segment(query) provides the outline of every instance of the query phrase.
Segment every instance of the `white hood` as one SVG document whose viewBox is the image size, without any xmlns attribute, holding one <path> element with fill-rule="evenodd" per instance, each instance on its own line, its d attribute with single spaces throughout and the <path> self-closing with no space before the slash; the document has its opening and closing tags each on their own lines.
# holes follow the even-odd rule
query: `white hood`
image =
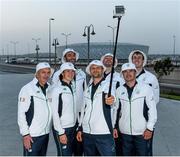
<svg viewBox="0 0 180 157">
<path fill-rule="evenodd" d="M 79 58 L 79 53 L 74 50 L 70 48 L 68 48 L 64 50 L 62 56 L 61 60 L 63 64 L 64 63 L 67 62 L 65 58 L 64 59 L 65 55 L 69 52 L 74 52 L 76 55 L 76 62 Z"/>
<path fill-rule="evenodd" d="M 104 58 L 107 56 L 109 56 L 113 57 L 113 54 L 109 53 L 106 54 L 101 57 L 101 62 L 103 63 Z M 115 59 L 115 63 L 114 68 L 116 68 L 118 63 L 118 61 L 116 57 Z"/>
<path fill-rule="evenodd" d="M 144 57 L 143 68 L 147 63 L 147 57 L 145 53 L 139 50 L 135 50 L 131 51 L 131 53 L 129 54 L 129 58 L 128 58 L 130 63 L 132 63 L 132 57 L 135 52 L 140 52 Z"/>
</svg>

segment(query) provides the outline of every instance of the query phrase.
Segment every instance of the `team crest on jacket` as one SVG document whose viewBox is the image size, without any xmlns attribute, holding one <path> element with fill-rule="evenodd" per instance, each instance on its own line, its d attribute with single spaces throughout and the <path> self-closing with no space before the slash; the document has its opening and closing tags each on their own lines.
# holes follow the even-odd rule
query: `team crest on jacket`
<svg viewBox="0 0 180 157">
<path fill-rule="evenodd" d="M 125 93 L 126 92 L 122 92 L 121 95 L 124 95 Z"/>
<path fill-rule="evenodd" d="M 141 92 L 138 90 L 137 89 L 136 94 L 139 94 Z"/>
<path fill-rule="evenodd" d="M 35 92 L 38 93 L 40 93 L 40 91 Z"/>
<path fill-rule="evenodd" d="M 24 97 L 20 97 L 20 102 L 25 102 L 25 98 Z"/>
<path fill-rule="evenodd" d="M 48 101 L 51 102 L 52 102 L 52 98 L 48 98 Z"/>
</svg>

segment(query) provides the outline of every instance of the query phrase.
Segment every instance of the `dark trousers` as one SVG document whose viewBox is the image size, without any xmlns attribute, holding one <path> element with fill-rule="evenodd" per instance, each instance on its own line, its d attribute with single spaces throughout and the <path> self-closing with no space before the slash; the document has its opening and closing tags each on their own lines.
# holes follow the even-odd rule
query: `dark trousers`
<svg viewBox="0 0 180 157">
<path fill-rule="evenodd" d="M 25 148 L 24 146 L 24 151 L 23 156 L 46 156 L 48 143 L 49 139 L 49 134 L 47 134 L 45 135 L 36 137 L 32 137 L 33 141 L 32 145 L 30 150 L 25 149 Z"/>
<path fill-rule="evenodd" d="M 73 146 L 73 155 L 76 156 L 83 156 L 83 143 L 82 142 L 78 142 L 76 138 L 77 133 L 76 131 L 74 135 Z M 78 122 L 76 122 L 75 128 L 78 128 Z"/>
<path fill-rule="evenodd" d="M 130 156 L 134 155 L 134 153 L 138 156 L 147 156 L 148 154 L 148 142 L 150 141 L 143 139 L 145 138 L 141 135 L 130 135 L 122 134 L 122 150 L 123 156 Z"/>
<path fill-rule="evenodd" d="M 122 156 L 122 143 L 121 134 L 118 130 L 118 138 L 115 139 L 115 143 L 116 153 L 117 156 Z"/>
<path fill-rule="evenodd" d="M 153 142 L 154 132 L 153 130 L 152 138 L 151 139 L 147 141 L 148 152 L 148 156 L 153 156 Z"/>
<path fill-rule="evenodd" d="M 115 145 L 114 140 L 111 134 L 103 135 L 95 135 L 83 133 L 84 147 L 84 155 L 87 156 L 94 156 L 98 155 L 105 156 L 114 156 L 116 155 L 115 150 Z"/>
<path fill-rule="evenodd" d="M 75 127 L 70 127 L 72 128 L 65 128 L 65 133 L 67 137 L 67 144 L 62 144 L 59 140 L 59 135 L 57 131 L 53 129 L 53 133 L 57 149 L 57 155 L 60 156 L 72 156 L 73 152 L 72 149 L 73 145 L 72 147 L 74 137 Z"/>
<path fill-rule="evenodd" d="M 74 137 L 73 144 L 73 155 L 76 156 L 82 156 L 83 154 L 83 143 L 82 142 L 78 142 L 76 138 L 77 133 L 76 132 Z"/>
</svg>

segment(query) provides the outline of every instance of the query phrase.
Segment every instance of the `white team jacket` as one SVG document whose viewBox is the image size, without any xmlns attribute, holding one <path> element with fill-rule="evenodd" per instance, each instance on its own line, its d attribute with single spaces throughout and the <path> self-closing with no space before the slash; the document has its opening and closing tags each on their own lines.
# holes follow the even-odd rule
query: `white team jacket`
<svg viewBox="0 0 180 157">
<path fill-rule="evenodd" d="M 138 82 L 135 86 L 132 93 L 131 99 L 129 101 L 127 90 L 125 86 L 120 86 L 116 91 L 116 105 L 118 109 L 120 107 L 120 113 L 118 118 L 120 118 L 118 122 L 120 131 L 122 133 L 130 135 L 142 135 L 143 133 L 146 129 L 153 130 L 155 124 L 157 120 L 157 114 L 156 105 L 152 89 L 149 85 L 142 83 Z M 149 110 L 147 112 L 148 120 L 146 121 L 144 114 L 144 106 L 145 102 Z"/>
<path fill-rule="evenodd" d="M 43 93 L 41 89 L 41 88 L 36 85 L 38 81 L 35 77 L 31 82 L 25 85 L 20 91 L 18 101 L 18 123 L 20 130 L 20 134 L 21 132 L 22 136 L 29 134 L 33 137 L 35 137 L 47 134 L 50 132 L 51 125 L 52 119 L 52 115 L 51 108 L 49 105 L 48 93 L 49 87 L 46 90 L 46 97 Z"/>
<path fill-rule="evenodd" d="M 76 91 L 76 111 L 78 115 L 81 111 L 81 110 L 83 103 L 84 99 L 83 101 L 84 97 L 84 92 L 87 86 L 86 79 L 86 74 L 80 69 L 76 69 L 76 79 L 75 83 L 73 80 L 72 83 L 75 87 Z M 59 69 L 58 71 L 54 73 L 52 81 L 53 81 L 53 84 L 57 84 L 59 80 Z"/>
<path fill-rule="evenodd" d="M 106 93 L 108 92 L 108 88 L 109 88 L 108 84 L 106 81 L 102 81 L 98 87 L 94 95 L 93 100 L 92 102 L 91 98 L 91 94 L 92 84 L 90 84 L 87 88 L 85 92 L 85 99 L 84 97 L 85 102 L 83 107 L 82 107 L 80 123 L 79 125 L 82 126 L 83 130 L 84 133 L 100 135 L 101 134 L 110 134 L 110 130 L 109 127 L 112 128 L 113 128 L 111 121 L 111 110 L 111 106 L 107 105 L 110 107 L 110 109 L 105 110 L 107 111 L 105 114 L 104 109 L 105 105 L 103 102 L 103 92 Z M 114 95 L 113 92 L 112 95 Z"/>
<path fill-rule="evenodd" d="M 155 100 L 156 104 L 159 102 L 159 92 L 160 94 L 159 88 L 159 84 L 157 79 L 155 75 L 154 75 L 150 72 L 144 69 L 143 68 L 143 73 L 137 77 L 137 81 L 141 81 L 151 86 L 153 90 Z"/>
<path fill-rule="evenodd" d="M 77 117 L 76 110 L 76 97 L 75 88 L 71 85 L 72 92 L 68 86 L 63 84 L 59 81 L 54 88 L 52 88 L 50 96 L 52 101 L 51 100 L 51 104 L 53 115 L 53 121 L 54 129 L 61 135 L 65 133 L 65 130 L 63 129 L 67 128 L 74 127 L 76 122 Z"/>
</svg>

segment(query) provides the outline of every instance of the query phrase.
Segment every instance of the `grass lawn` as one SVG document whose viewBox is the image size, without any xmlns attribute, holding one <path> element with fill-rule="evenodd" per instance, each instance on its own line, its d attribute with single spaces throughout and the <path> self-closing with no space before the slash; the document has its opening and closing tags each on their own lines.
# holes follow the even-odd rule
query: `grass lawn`
<svg viewBox="0 0 180 157">
<path fill-rule="evenodd" d="M 171 99 L 178 100 L 180 101 L 180 96 L 179 95 L 167 94 L 160 94 L 160 97 Z"/>
</svg>

